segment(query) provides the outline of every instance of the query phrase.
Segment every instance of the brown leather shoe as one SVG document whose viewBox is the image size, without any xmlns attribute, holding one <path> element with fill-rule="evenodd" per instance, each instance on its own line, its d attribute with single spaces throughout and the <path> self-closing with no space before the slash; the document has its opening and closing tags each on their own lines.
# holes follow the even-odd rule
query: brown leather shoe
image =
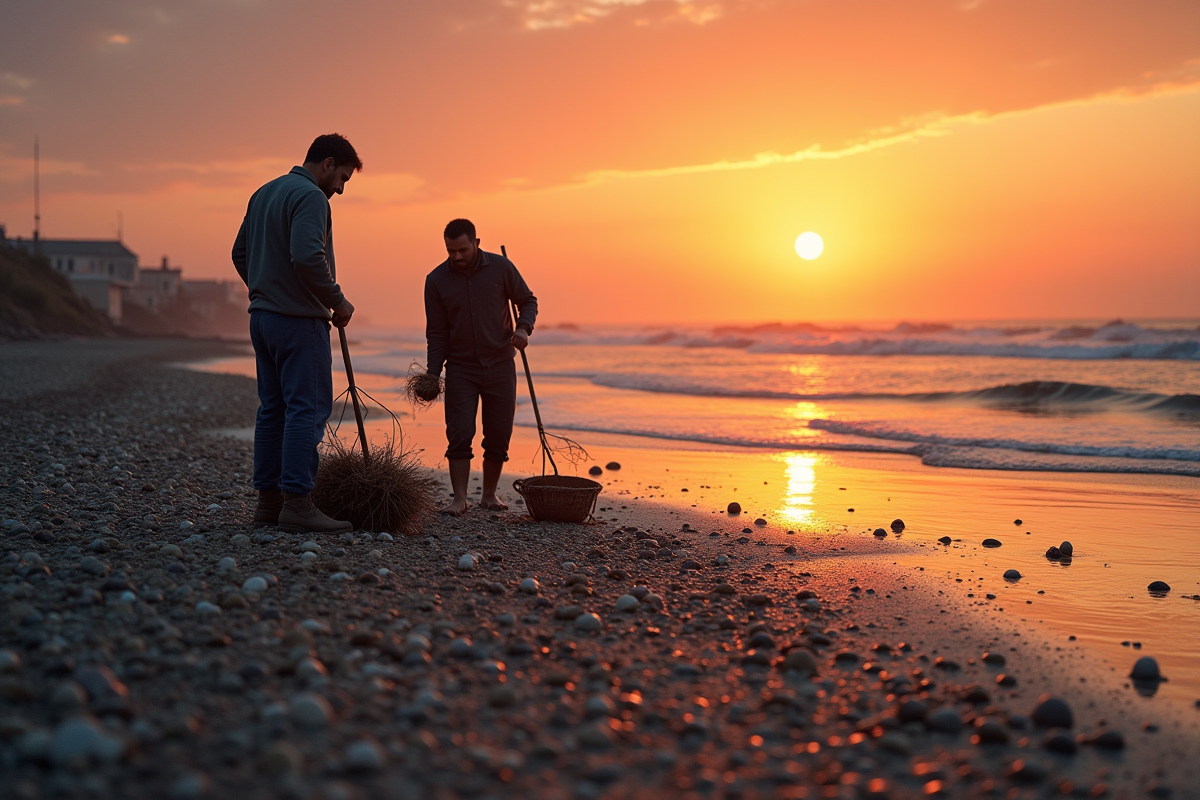
<svg viewBox="0 0 1200 800">
<path fill-rule="evenodd" d="M 276 525 L 284 502 L 283 493 L 277 489 L 259 490 L 257 506 L 254 514 L 253 523 L 256 526 Z"/>
<path fill-rule="evenodd" d="M 333 520 L 318 509 L 313 502 L 310 495 L 300 495 L 283 492 L 283 505 L 278 517 L 278 524 L 280 529 L 291 532 L 332 533 L 351 532 L 354 526 L 348 521 Z"/>
</svg>

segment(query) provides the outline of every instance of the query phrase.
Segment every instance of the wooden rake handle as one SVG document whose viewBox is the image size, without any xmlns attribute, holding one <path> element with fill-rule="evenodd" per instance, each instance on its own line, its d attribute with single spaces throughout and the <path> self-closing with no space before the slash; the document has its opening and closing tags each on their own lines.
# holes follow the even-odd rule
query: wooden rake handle
<svg viewBox="0 0 1200 800">
<path fill-rule="evenodd" d="M 369 451 L 365 429 L 364 421 L 350 357 L 345 327 L 338 327 L 341 348 L 348 384 L 348 388 L 351 398 L 364 460 L 370 462 Z"/>
<path fill-rule="evenodd" d="M 526 352 L 522 349 L 520 353 L 527 380 L 527 384 L 544 457 L 548 459 L 555 475 L 559 474 L 555 461 L 548 445 L 538 405 L 530 368 Z M 515 333 L 519 312 L 515 303 L 510 300 L 508 305 L 514 331 Z M 507 259 L 506 246 L 501 246 L 502 255 Z M 543 472 L 544 474 L 545 461 L 543 461 Z"/>
</svg>

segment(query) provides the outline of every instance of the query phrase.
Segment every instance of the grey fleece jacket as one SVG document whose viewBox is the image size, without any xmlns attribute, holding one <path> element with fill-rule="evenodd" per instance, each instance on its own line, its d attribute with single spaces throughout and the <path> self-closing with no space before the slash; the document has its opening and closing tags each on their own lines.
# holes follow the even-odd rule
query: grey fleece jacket
<svg viewBox="0 0 1200 800">
<path fill-rule="evenodd" d="M 295 317 L 331 319 L 330 309 L 343 303 L 344 298 L 336 279 L 330 205 L 312 173 L 298 165 L 287 174 L 265 184 L 252 196 L 232 250 L 232 259 L 238 273 L 249 289 L 249 311 L 264 310 Z"/>
</svg>

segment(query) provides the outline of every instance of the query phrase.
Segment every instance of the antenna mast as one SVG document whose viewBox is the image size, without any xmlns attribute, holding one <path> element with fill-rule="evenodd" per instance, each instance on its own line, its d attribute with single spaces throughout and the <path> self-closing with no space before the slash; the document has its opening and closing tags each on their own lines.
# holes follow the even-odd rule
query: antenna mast
<svg viewBox="0 0 1200 800">
<path fill-rule="evenodd" d="M 39 148 L 39 139 L 35 134 L 34 149 L 34 228 L 33 234 L 34 244 L 34 255 L 39 255 L 40 229 L 40 186 L 39 163 L 40 159 Z"/>
</svg>

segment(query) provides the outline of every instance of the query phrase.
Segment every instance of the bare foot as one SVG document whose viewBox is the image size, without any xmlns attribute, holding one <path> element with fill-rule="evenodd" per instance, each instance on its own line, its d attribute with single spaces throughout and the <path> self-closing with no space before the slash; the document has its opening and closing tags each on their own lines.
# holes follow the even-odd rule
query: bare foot
<svg viewBox="0 0 1200 800">
<path fill-rule="evenodd" d="M 490 511 L 507 511 L 509 507 L 495 496 L 481 498 L 481 502 L 480 504 L 483 509 Z"/>
<path fill-rule="evenodd" d="M 464 515 L 469 507 L 465 499 L 454 498 L 449 505 L 441 509 L 439 513 L 452 516 L 460 516 Z"/>
</svg>

